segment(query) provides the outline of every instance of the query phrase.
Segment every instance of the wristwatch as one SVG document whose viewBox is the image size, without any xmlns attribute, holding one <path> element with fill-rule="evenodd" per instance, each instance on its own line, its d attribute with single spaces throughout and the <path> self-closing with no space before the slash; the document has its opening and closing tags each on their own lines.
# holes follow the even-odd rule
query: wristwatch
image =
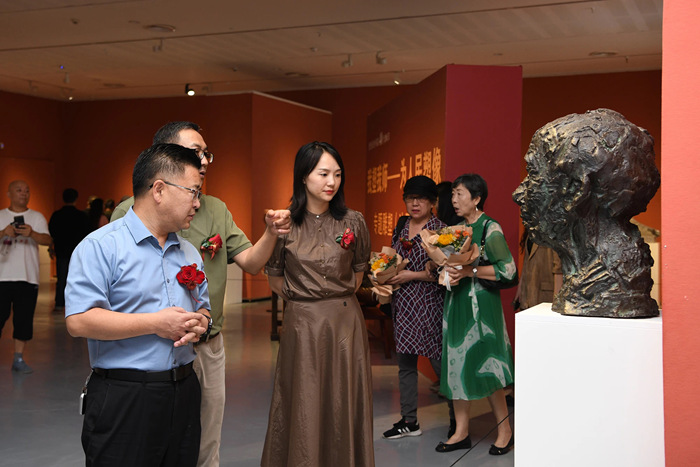
<svg viewBox="0 0 700 467">
<path fill-rule="evenodd" d="M 208 324 L 207 329 L 204 333 L 200 335 L 200 342 L 206 341 L 208 339 L 209 335 L 211 332 L 213 324 L 213 320 L 212 317 L 202 314 L 204 316 L 208 319 Z"/>
<path fill-rule="evenodd" d="M 474 266 L 472 270 L 473 274 L 473 277 L 476 278 L 477 276 L 477 268 L 475 267 Z"/>
</svg>

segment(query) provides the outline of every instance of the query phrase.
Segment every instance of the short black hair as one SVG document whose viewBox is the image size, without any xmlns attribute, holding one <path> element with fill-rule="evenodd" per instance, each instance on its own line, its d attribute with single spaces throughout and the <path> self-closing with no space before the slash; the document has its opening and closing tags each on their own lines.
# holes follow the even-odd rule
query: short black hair
<svg viewBox="0 0 700 467">
<path fill-rule="evenodd" d="M 448 181 L 444 181 L 437 184 L 438 196 L 437 217 L 448 225 L 452 226 L 458 224 L 463 219 L 457 215 L 451 202 L 452 192 L 452 182 Z"/>
<path fill-rule="evenodd" d="M 78 196 L 78 191 L 72 188 L 66 188 L 63 192 L 62 196 L 64 203 L 69 204 L 73 203 L 77 200 Z"/>
<path fill-rule="evenodd" d="M 199 132 L 201 131 L 201 127 L 192 122 L 186 121 L 173 121 L 175 122 L 170 122 L 161 127 L 155 134 L 153 138 L 153 144 L 173 143 L 178 145 L 179 139 L 179 133 L 183 130 L 190 129 Z"/>
<path fill-rule="evenodd" d="M 155 180 L 166 175 L 175 176 L 183 174 L 187 166 L 191 166 L 199 170 L 201 167 L 201 162 L 195 150 L 183 147 L 177 144 L 168 143 L 164 144 L 156 144 L 145 150 L 140 154 L 134 167 L 132 179 L 133 191 L 134 197 L 137 198 L 147 192 Z"/>
<path fill-rule="evenodd" d="M 479 210 L 483 211 L 485 202 L 488 195 L 488 190 L 486 181 L 479 175 L 474 173 L 468 173 L 460 176 L 453 181 L 452 188 L 454 189 L 461 185 L 465 187 L 469 191 L 472 198 L 481 197 L 480 202 L 476 205 Z"/>
<path fill-rule="evenodd" d="M 341 172 L 341 180 L 339 188 L 335 195 L 331 200 L 329 204 L 329 210 L 331 214 L 337 221 L 344 217 L 348 210 L 345 204 L 344 193 L 345 173 L 342 160 L 336 149 L 328 143 L 315 141 L 306 144 L 299 149 L 296 155 L 293 172 L 293 194 L 290 207 L 291 217 L 295 224 L 300 225 L 303 221 L 307 203 L 306 190 L 304 182 L 305 178 L 309 175 L 319 162 L 322 155 L 325 152 L 332 156 L 339 165 Z"/>
</svg>

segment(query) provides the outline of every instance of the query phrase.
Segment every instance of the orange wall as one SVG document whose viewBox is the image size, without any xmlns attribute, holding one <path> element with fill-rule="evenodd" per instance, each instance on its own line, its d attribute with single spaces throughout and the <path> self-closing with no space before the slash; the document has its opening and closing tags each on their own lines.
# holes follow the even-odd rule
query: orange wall
<svg viewBox="0 0 700 467">
<path fill-rule="evenodd" d="M 0 152 L 0 185 L 20 176 L 27 178 L 33 192 L 30 206 L 47 216 L 61 205 L 60 194 L 65 187 L 72 186 L 79 190 L 78 206 L 83 206 L 90 194 L 117 200 L 131 193 L 131 173 L 136 156 L 151 143 L 153 133 L 165 122 L 175 120 L 192 120 L 203 126 L 203 135 L 216 158 L 208 173 L 205 190 L 225 200 L 238 225 L 254 239 L 262 225 L 254 220 L 251 171 L 253 161 L 278 140 L 268 135 L 280 133 L 285 123 L 273 114 L 253 113 L 253 94 L 210 97 L 206 96 L 65 103 L 0 92 L 0 140 L 5 146 Z M 621 112 L 633 122 L 648 129 L 657 140 L 657 158 L 660 154 L 660 72 L 638 72 L 603 75 L 525 79 L 523 83 L 522 154 L 535 130 L 550 121 L 569 113 L 604 107 L 609 107 Z M 330 133 L 323 136 L 338 148 L 346 165 L 346 198 L 350 207 L 365 212 L 367 160 L 367 116 L 414 86 L 388 86 L 387 87 L 285 92 L 278 96 L 333 112 Z M 655 228 L 660 226 L 658 194 L 648 212 L 639 216 L 640 220 Z M 270 120 L 270 133 L 257 139 L 258 143 L 268 141 L 258 150 L 253 148 L 254 121 L 258 130 L 266 120 Z"/>
<path fill-rule="evenodd" d="M 67 112 L 70 168 L 64 176 L 67 183 L 80 187 L 81 197 L 86 199 L 90 194 L 118 199 L 131 192 L 131 175 L 135 159 L 141 151 L 150 145 L 155 131 L 168 121 L 189 120 L 201 126 L 204 139 L 215 158 L 208 171 L 205 187 L 205 191 L 218 197 L 226 203 L 237 225 L 255 242 L 263 233 L 262 210 L 269 207 L 282 208 L 287 206 L 291 190 L 283 190 L 280 199 L 273 199 L 266 195 L 288 182 L 291 188 L 291 172 L 274 171 L 270 174 L 270 162 L 283 158 L 292 161 L 297 149 L 304 143 L 315 138 L 326 139 L 331 137 L 331 115 L 256 94 L 247 93 L 230 96 L 154 99 L 141 99 L 68 104 Z M 251 299 L 270 295 L 263 275 L 252 276 L 245 274 L 243 297 Z M 323 116 L 319 124 L 319 114 Z"/>
<path fill-rule="evenodd" d="M 287 99 L 330 111 L 333 113 L 331 144 L 338 150 L 343 160 L 346 172 L 345 199 L 350 208 L 364 212 L 366 195 L 366 186 L 367 124 L 367 117 L 374 112 L 401 94 L 412 86 L 388 86 L 384 87 L 356 88 L 306 91 L 281 92 L 273 94 Z"/>
<path fill-rule="evenodd" d="M 131 191 L 130 180 L 133 161 L 140 151 L 149 145 L 154 131 L 167 120 L 192 119 L 203 126 L 205 139 L 217 158 L 207 178 L 207 189 L 229 203 L 241 198 L 235 188 L 246 184 L 237 174 L 215 168 L 230 164 L 222 162 L 225 156 L 231 163 L 251 152 L 250 141 L 251 122 L 243 117 L 246 113 L 245 95 L 90 102 L 60 102 L 0 92 L 0 140 L 6 147 L 0 150 L 0 158 L 44 159 L 55 164 L 50 178 L 57 181 L 49 189 L 45 181 L 32 182 L 35 199 L 42 190 L 55 200 L 53 209 L 59 208 L 61 190 L 72 184 L 82 193 L 77 203 L 82 206 L 90 194 L 118 199 Z M 660 155 L 660 71 L 524 79 L 523 84 L 522 155 L 534 132 L 543 125 L 566 114 L 604 107 L 619 111 L 631 121 L 648 129 L 656 139 L 657 159 Z M 367 116 L 398 96 L 412 86 L 389 86 L 385 87 L 286 92 L 275 95 L 333 112 L 331 141 L 339 150 L 347 167 L 346 197 L 351 208 L 363 210 L 365 204 Z M 641 221 L 656 228 L 660 226 L 660 204 L 658 195 L 650 204 L 648 212 L 639 215 Z M 241 209 L 241 218 L 249 218 L 240 203 L 232 209 Z M 240 226 L 245 230 L 251 226 L 246 221 Z M 53 208 L 43 208 L 47 217 Z M 225 193 L 219 193 L 217 188 L 225 188 Z M 232 210 L 235 219 L 240 215 Z"/>
<path fill-rule="evenodd" d="M 58 188 L 56 172 L 65 141 L 61 111 L 63 105 L 59 102 L 8 93 L 0 92 L 0 209 L 8 208 L 7 189 L 9 182 L 18 179 L 24 179 L 30 186 L 30 199 L 29 208 L 41 212 L 48 221 L 56 206 L 62 205 L 61 194 L 64 187 Z"/>
<path fill-rule="evenodd" d="M 234 202 L 250 192 L 245 189 L 247 162 L 250 157 L 250 117 L 251 95 L 242 94 L 232 96 L 126 100 L 72 103 L 66 104 L 65 119 L 67 129 L 66 168 L 63 178 L 65 184 L 75 186 L 80 191 L 79 206 L 91 195 L 118 200 L 125 195 L 131 195 L 131 180 L 133 165 L 139 153 L 150 145 L 155 131 L 168 121 L 189 120 L 201 125 L 204 139 L 215 156 L 215 160 L 208 172 L 205 189 L 230 204 L 229 208 L 236 220 L 241 219 L 243 231 L 250 227 L 249 207 Z"/>
<path fill-rule="evenodd" d="M 697 180 L 700 173 L 700 159 L 695 152 L 700 121 L 700 86 L 697 81 L 700 70 L 700 51 L 698 47 L 698 25 L 700 21 L 700 3 L 695 0 L 673 0 L 664 2 L 663 21 L 663 100 L 662 113 L 663 151 L 661 188 L 663 192 L 661 221 L 663 252 L 662 273 L 665 279 L 661 285 L 664 299 L 663 318 L 663 334 L 666 466 L 696 465 L 700 456 L 697 428 L 700 424 L 700 399 L 697 394 L 700 378 L 700 317 L 698 313 L 700 293 L 695 272 L 700 261 L 700 255 L 695 247 L 696 233 L 700 231 L 700 204 L 698 200 Z"/>
<path fill-rule="evenodd" d="M 250 181 L 251 186 L 245 199 L 240 200 L 239 203 L 248 202 L 252 210 L 252 229 L 247 232 L 250 239 L 258 239 L 264 232 L 263 214 L 268 209 L 282 209 L 288 206 L 292 195 L 294 159 L 299 147 L 311 141 L 326 141 L 331 138 L 332 114 L 267 96 L 255 94 L 253 98 L 252 125 L 252 151 Z M 270 292 L 267 281 L 263 274 L 252 276 L 245 274 L 244 297 L 253 298 L 270 297 Z"/>
</svg>

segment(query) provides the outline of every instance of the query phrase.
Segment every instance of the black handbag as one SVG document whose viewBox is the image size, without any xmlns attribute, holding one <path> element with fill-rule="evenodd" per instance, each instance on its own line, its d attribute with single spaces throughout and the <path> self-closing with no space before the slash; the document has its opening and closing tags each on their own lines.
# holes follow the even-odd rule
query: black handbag
<svg viewBox="0 0 700 467">
<path fill-rule="evenodd" d="M 477 277 L 477 279 L 483 287 L 493 289 L 507 289 L 518 285 L 519 279 L 518 273 L 516 268 L 515 278 L 510 282 L 504 282 L 500 281 L 483 279 Z M 487 227 L 491 221 L 489 218 L 485 223 L 483 229 L 480 248 L 479 265 L 482 266 L 492 265 L 492 263 L 486 260 L 483 255 L 484 250 Z"/>
</svg>

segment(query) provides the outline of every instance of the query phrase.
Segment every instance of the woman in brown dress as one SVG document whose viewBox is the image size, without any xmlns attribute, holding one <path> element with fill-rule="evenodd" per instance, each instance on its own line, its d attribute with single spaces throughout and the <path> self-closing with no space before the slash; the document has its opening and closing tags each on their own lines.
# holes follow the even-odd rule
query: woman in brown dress
<svg viewBox="0 0 700 467">
<path fill-rule="evenodd" d="M 334 148 L 326 143 L 313 142 L 302 147 L 297 153 L 294 166 L 294 191 L 290 208 L 293 223 L 290 234 L 279 238 L 274 252 L 266 268 L 271 289 L 287 301 L 282 330 L 267 432 L 261 465 L 298 467 L 339 466 L 355 467 L 374 466 L 371 375 L 366 327 L 355 293 L 361 282 L 369 257 L 369 234 L 363 216 L 345 206 L 343 188 L 345 179 L 342 160 Z"/>
</svg>

